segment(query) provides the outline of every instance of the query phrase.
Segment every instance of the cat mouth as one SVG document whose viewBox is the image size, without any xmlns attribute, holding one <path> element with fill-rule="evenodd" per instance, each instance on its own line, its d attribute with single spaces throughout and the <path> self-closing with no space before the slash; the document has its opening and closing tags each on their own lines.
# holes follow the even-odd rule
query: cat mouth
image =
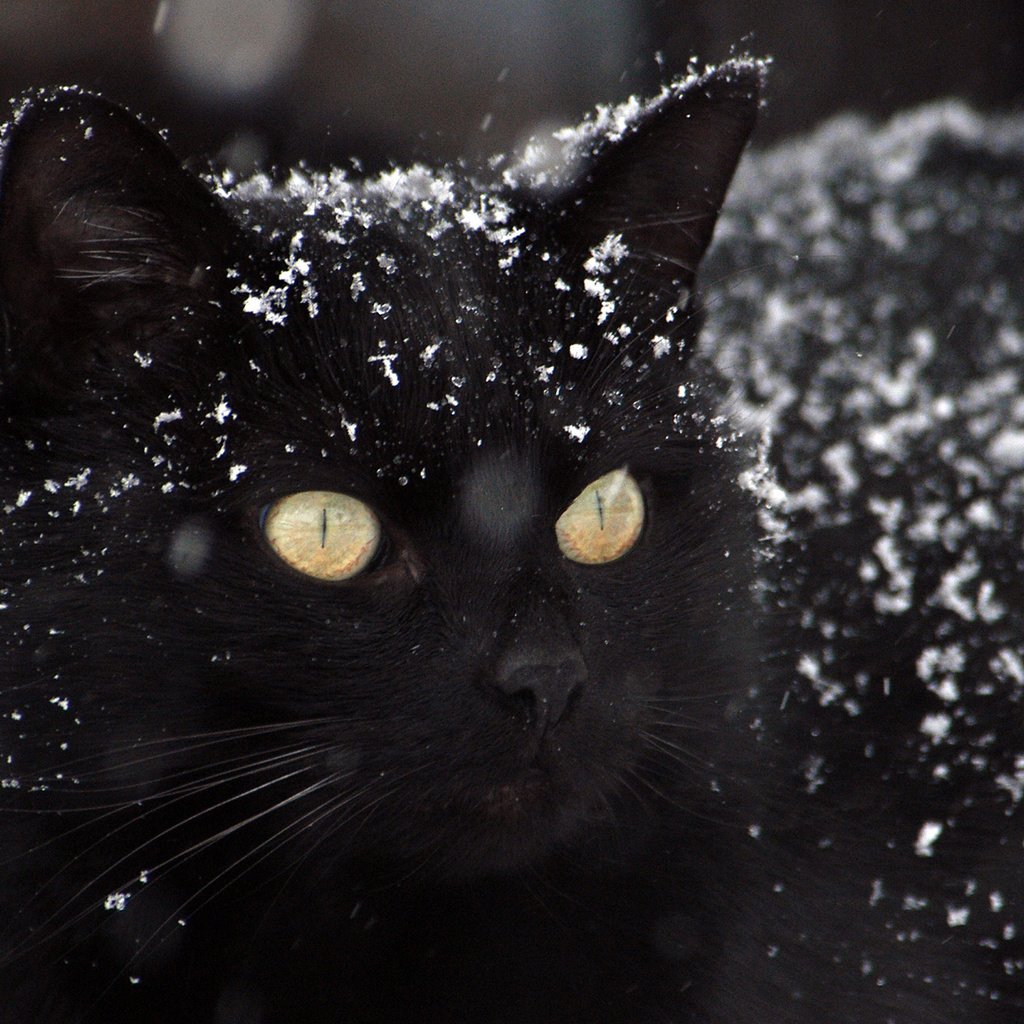
<svg viewBox="0 0 1024 1024">
<path fill-rule="evenodd" d="M 531 817 L 553 811 L 562 801 L 557 798 L 553 782 L 542 769 L 530 769 L 519 776 L 503 782 L 486 785 L 477 784 L 448 795 L 445 799 L 420 803 L 419 811 L 430 816 L 441 816 L 465 823 L 474 822 L 497 824 L 517 824 Z"/>
<path fill-rule="evenodd" d="M 577 838 L 584 823 L 592 818 L 592 801 L 575 787 L 565 788 L 541 768 L 530 768 L 520 775 L 487 785 L 469 788 L 441 802 L 420 806 L 419 811 L 431 825 L 429 830 L 447 852 L 441 857 L 447 869 L 457 875 L 470 876 L 515 870 L 542 861 L 555 850 Z"/>
<path fill-rule="evenodd" d="M 553 798 L 550 780 L 541 771 L 534 771 L 518 780 L 497 785 L 486 790 L 479 801 L 479 808 L 484 818 L 499 823 L 516 824 L 526 817 L 538 811 L 544 805 L 551 805 Z"/>
</svg>

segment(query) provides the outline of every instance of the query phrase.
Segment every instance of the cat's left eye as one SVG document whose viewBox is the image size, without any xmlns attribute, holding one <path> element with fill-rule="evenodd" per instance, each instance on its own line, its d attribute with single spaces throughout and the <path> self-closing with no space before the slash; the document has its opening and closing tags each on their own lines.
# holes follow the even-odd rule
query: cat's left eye
<svg viewBox="0 0 1024 1024">
<path fill-rule="evenodd" d="M 643 527 L 645 512 L 643 497 L 639 485 L 625 468 L 607 473 L 584 488 L 554 524 L 561 552 L 574 562 L 592 565 L 609 563 L 623 556 L 635 546 Z"/>
<path fill-rule="evenodd" d="M 262 522 L 263 534 L 275 553 L 292 568 L 320 580 L 335 582 L 350 580 L 370 567 L 382 544 L 382 531 L 376 515 L 365 503 L 349 495 L 326 491 L 303 491 L 281 498 L 268 507 Z"/>
</svg>

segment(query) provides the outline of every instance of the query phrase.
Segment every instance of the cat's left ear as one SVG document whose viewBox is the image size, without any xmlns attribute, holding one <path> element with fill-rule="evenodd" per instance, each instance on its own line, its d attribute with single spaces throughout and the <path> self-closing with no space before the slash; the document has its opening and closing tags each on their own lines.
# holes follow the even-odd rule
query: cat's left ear
<svg viewBox="0 0 1024 1024">
<path fill-rule="evenodd" d="M 185 324 L 215 307 L 225 280 L 224 267 L 233 234 L 226 215 L 203 183 L 183 168 L 160 137 L 122 109 L 100 98 L 71 89 L 36 95 L 24 103 L 0 141 L 0 303 L 4 324 L 4 364 L 0 373 L 5 392 L 37 408 L 51 398 L 66 402 L 95 365 L 130 366 L 133 351 L 173 345 Z"/>
<path fill-rule="evenodd" d="M 632 266 L 662 285 L 679 291 L 692 289 L 697 267 L 708 245 L 735 168 L 756 121 L 764 75 L 764 64 L 750 60 L 735 60 L 668 89 L 665 95 L 623 126 L 613 126 L 594 151 L 589 166 L 562 201 L 562 227 L 575 247 L 591 250 L 611 234 L 619 234 L 629 253 L 642 262 Z"/>
</svg>

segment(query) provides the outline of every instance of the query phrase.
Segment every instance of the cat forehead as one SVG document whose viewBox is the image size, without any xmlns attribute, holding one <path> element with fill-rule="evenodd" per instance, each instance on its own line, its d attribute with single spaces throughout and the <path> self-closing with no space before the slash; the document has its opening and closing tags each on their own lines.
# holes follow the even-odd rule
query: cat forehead
<svg viewBox="0 0 1024 1024">
<path fill-rule="evenodd" d="M 482 191 L 463 180 L 423 172 L 388 189 L 381 182 L 318 187 L 302 180 L 273 217 L 252 208 L 261 226 L 272 225 L 261 275 L 238 274 L 235 291 L 261 335 L 269 361 L 283 347 L 295 354 L 285 361 L 297 369 L 296 391 L 320 390 L 328 428 L 353 439 L 353 458 L 385 468 L 401 462 L 395 476 L 410 479 L 440 470 L 465 484 L 480 499 L 501 489 L 509 467 L 474 463 L 477 441 L 491 449 L 536 452 L 555 440 L 581 461 L 600 439 L 649 426 L 655 412 L 663 415 L 666 395 L 685 413 L 675 379 L 685 372 L 686 298 L 637 273 L 628 244 L 614 231 L 585 246 L 558 234 L 554 213 L 536 198 L 513 189 Z M 499 510 L 485 521 L 491 525 L 508 517 Z M 519 478 L 513 488 L 528 490 L 528 481 Z"/>
<path fill-rule="evenodd" d="M 308 210 L 277 231 L 278 245 L 259 284 L 240 279 L 234 291 L 242 296 L 244 310 L 273 327 L 295 327 L 295 317 L 316 321 L 307 330 L 336 341 L 345 354 L 372 361 L 394 385 L 397 365 L 447 368 L 456 380 L 483 367 L 492 380 L 498 365 L 544 384 L 557 396 L 560 384 L 586 377 L 594 356 L 603 352 L 602 376 L 607 380 L 614 364 L 631 377 L 632 367 L 682 351 L 687 294 L 666 292 L 637 273 L 621 235 L 611 232 L 595 245 L 583 248 L 556 235 L 551 212 L 527 203 L 518 208 L 503 194 L 474 192 L 465 201 L 432 204 L 407 216 L 407 204 L 381 214 L 379 196 L 375 216 L 357 217 L 350 203 L 308 220 Z"/>
<path fill-rule="evenodd" d="M 523 456 L 506 452 L 499 454 L 483 454 L 472 461 L 460 479 L 457 490 L 458 510 L 461 526 L 470 538 L 485 546 L 510 546 L 524 532 L 540 509 L 541 501 L 541 485 L 535 465 Z"/>
</svg>

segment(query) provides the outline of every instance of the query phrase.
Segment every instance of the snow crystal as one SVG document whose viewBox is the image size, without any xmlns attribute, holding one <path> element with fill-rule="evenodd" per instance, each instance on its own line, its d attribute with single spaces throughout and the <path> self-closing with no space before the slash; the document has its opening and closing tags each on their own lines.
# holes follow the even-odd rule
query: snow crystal
<svg viewBox="0 0 1024 1024">
<path fill-rule="evenodd" d="M 1024 687 L 1024 657 L 1019 653 L 1009 648 L 1003 648 L 993 658 L 990 662 L 990 667 L 1000 680 L 1013 682 Z"/>
<path fill-rule="evenodd" d="M 766 431 L 759 441 L 755 464 L 738 474 L 737 483 L 739 487 L 753 495 L 758 500 L 758 522 L 767 540 L 776 544 L 788 536 L 788 523 L 784 514 L 792 507 L 791 496 L 779 485 L 775 470 L 769 459 L 771 436 Z M 680 385 L 677 394 L 681 398 L 686 397 L 686 385 Z"/>
<path fill-rule="evenodd" d="M 131 896 L 130 893 L 118 891 L 110 894 L 105 899 L 103 905 L 105 910 L 124 911 Z"/>
<path fill-rule="evenodd" d="M 920 857 L 930 857 L 934 855 L 933 846 L 942 833 L 944 827 L 942 823 L 931 821 L 926 821 L 921 826 L 914 845 L 914 853 Z"/>
<path fill-rule="evenodd" d="M 183 419 L 183 413 L 179 407 L 169 411 L 160 413 L 154 418 L 153 425 L 154 432 L 158 432 L 163 425 Z"/>
<path fill-rule="evenodd" d="M 608 273 L 610 269 L 618 265 L 628 254 L 628 250 L 622 240 L 621 233 L 610 233 L 599 244 L 591 249 L 589 257 L 584 264 L 584 268 L 588 274 L 598 276 Z"/>
<path fill-rule="evenodd" d="M 803 764 L 803 773 L 806 784 L 806 793 L 813 794 L 824 785 L 825 781 L 822 773 L 826 762 L 821 755 L 810 755 Z"/>
<path fill-rule="evenodd" d="M 926 715 L 922 720 L 918 730 L 931 738 L 933 744 L 937 744 L 947 738 L 952 726 L 952 719 L 948 713 L 940 712 Z"/>
<path fill-rule="evenodd" d="M 1000 619 L 1005 615 L 1007 610 L 1005 605 L 995 599 L 995 584 L 990 580 L 985 580 L 979 585 L 976 605 L 978 615 L 984 622 L 991 623 Z"/>
<path fill-rule="evenodd" d="M 955 567 L 943 574 L 939 588 L 931 598 L 929 603 L 938 604 L 954 612 L 967 621 L 974 621 L 977 616 L 977 610 L 971 597 L 962 593 L 962 588 L 978 576 L 981 567 L 974 549 L 969 549 Z"/>
<path fill-rule="evenodd" d="M 889 577 L 885 590 L 876 590 L 873 600 L 876 610 L 884 614 L 901 614 L 911 608 L 913 595 L 913 574 L 904 563 L 893 537 L 887 535 L 879 538 L 873 547 L 873 551 L 881 565 Z"/>
<path fill-rule="evenodd" d="M 825 707 L 839 700 L 844 696 L 845 690 L 844 686 L 837 681 L 827 678 L 823 673 L 821 663 L 815 656 L 805 652 L 800 656 L 796 668 L 798 672 L 810 681 L 814 690 L 818 693 L 820 706 Z"/>
<path fill-rule="evenodd" d="M 906 248 L 908 237 L 906 231 L 900 226 L 893 204 L 882 202 L 873 207 L 871 211 L 871 229 L 872 235 L 875 239 L 894 251 L 899 252 Z"/>
<path fill-rule="evenodd" d="M 947 908 L 947 924 L 950 928 L 967 926 L 970 915 L 970 909 L 967 907 L 957 907 L 950 904 Z"/>
<path fill-rule="evenodd" d="M 273 325 L 282 325 L 287 322 L 286 308 L 287 298 L 287 288 L 283 286 L 271 286 L 261 293 L 257 294 L 251 292 L 248 286 L 243 284 L 233 291 L 246 296 L 243 305 L 243 312 L 256 316 L 261 316 L 269 323 Z"/>
<path fill-rule="evenodd" d="M 228 418 L 233 418 L 234 414 L 231 409 L 225 396 L 222 396 L 220 401 L 212 413 L 208 414 L 207 418 L 214 418 L 218 424 L 222 425 L 226 422 Z"/>
<path fill-rule="evenodd" d="M 924 648 L 918 657 L 916 664 L 917 673 L 920 679 L 927 683 L 935 679 L 936 675 L 943 674 L 954 675 L 962 671 L 966 662 L 966 654 L 961 644 L 950 644 L 943 647 L 931 646 Z"/>
<path fill-rule="evenodd" d="M 91 474 L 91 468 L 87 467 L 64 481 L 64 486 L 68 488 L 72 488 L 77 491 L 82 490 L 88 481 Z"/>
<path fill-rule="evenodd" d="M 368 356 L 368 362 L 381 362 L 384 375 L 392 386 L 398 386 L 400 381 L 398 374 L 394 371 L 394 363 L 399 357 L 399 353 L 385 353 L 383 354 Z"/>
<path fill-rule="evenodd" d="M 1024 754 L 1014 760 L 1014 774 L 1002 773 L 996 777 L 995 782 L 997 786 L 1009 793 L 1015 805 L 1024 798 Z"/>
<path fill-rule="evenodd" d="M 481 231 L 486 225 L 486 221 L 480 212 L 472 209 L 462 209 L 457 215 L 458 222 L 466 229 L 472 231 Z"/>
<path fill-rule="evenodd" d="M 1012 470 L 1024 470 L 1024 430 L 1007 428 L 992 438 L 988 448 L 989 457 L 996 463 Z"/>
<path fill-rule="evenodd" d="M 850 494 L 856 491 L 860 484 L 860 478 L 853 467 L 854 452 L 853 445 L 849 442 L 844 441 L 835 444 L 823 452 L 821 456 L 822 463 L 835 474 L 838 489 L 841 494 Z"/>
<path fill-rule="evenodd" d="M 883 879 L 873 879 L 871 891 L 869 898 L 869 905 L 873 907 L 878 905 L 885 896 Z"/>
<path fill-rule="evenodd" d="M 968 507 L 965 513 L 965 518 L 973 525 L 979 528 L 992 530 L 1000 528 L 1000 520 L 991 501 L 986 498 L 979 498 L 972 502 Z"/>
</svg>

